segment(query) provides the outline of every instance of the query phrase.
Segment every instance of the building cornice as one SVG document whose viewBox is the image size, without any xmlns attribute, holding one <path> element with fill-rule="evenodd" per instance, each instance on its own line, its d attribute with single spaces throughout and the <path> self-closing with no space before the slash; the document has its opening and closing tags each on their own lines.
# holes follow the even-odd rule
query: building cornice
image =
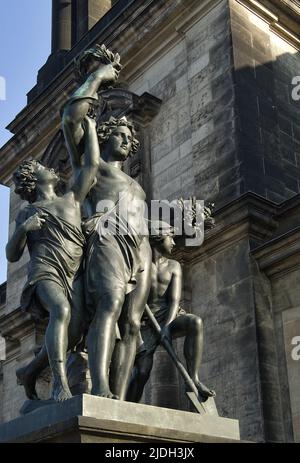
<svg viewBox="0 0 300 463">
<path fill-rule="evenodd" d="M 275 33 L 297 49 L 300 50 L 300 8 L 295 1 L 287 0 L 232 0 L 236 1 L 247 8 L 252 12 L 256 14 L 268 23 L 271 31 Z"/>
<path fill-rule="evenodd" d="M 20 307 L 19 307 L 14 310 L 4 315 L 0 316 L 0 335 L 5 339 L 6 343 L 6 359 L 8 360 L 14 357 L 16 353 L 20 348 L 21 342 L 22 339 L 35 333 L 36 335 L 40 334 L 44 335 L 47 325 L 48 321 L 47 319 L 36 322 L 32 319 L 31 315 L 22 311 Z"/>
<path fill-rule="evenodd" d="M 188 247 L 177 249 L 174 253 L 174 258 L 188 265 L 203 261 L 226 249 L 231 247 L 241 241 L 247 241 L 249 245 L 249 252 L 257 261 L 261 269 L 268 275 L 277 275 L 300 268 L 300 231 L 299 220 L 293 220 L 300 209 L 300 195 L 291 198 L 278 205 L 260 196 L 250 192 L 216 210 L 214 217 L 216 225 L 213 229 L 206 232 L 203 245 L 199 247 Z"/>
<path fill-rule="evenodd" d="M 6 349 L 6 360 L 8 360 L 15 357 L 16 353 L 20 348 L 20 340 L 30 334 L 34 328 L 34 324 L 29 314 L 24 313 L 18 308 L 11 312 L 0 317 L 0 332 L 1 336 L 5 339 Z"/>
<path fill-rule="evenodd" d="M 34 322 L 29 314 L 25 313 L 18 308 L 11 312 L 0 317 L 0 326 L 1 334 L 5 339 L 10 340 L 19 341 L 21 336 L 22 337 L 26 336 L 27 330 L 29 333 L 34 325 Z"/>
<path fill-rule="evenodd" d="M 258 247 L 252 251 L 252 255 L 257 261 L 261 270 L 265 272 L 269 276 L 276 277 L 280 277 L 284 274 L 300 269 L 300 226 L 296 228 L 282 235 L 281 235 Z"/>
<path fill-rule="evenodd" d="M 276 212 L 273 219 L 279 224 L 271 239 L 265 241 L 259 245 L 253 248 L 251 254 L 256 259 L 261 270 L 273 278 L 277 278 L 284 274 L 300 269 L 300 227 L 299 223 L 300 211 L 300 193 L 276 206 Z"/>
<path fill-rule="evenodd" d="M 241 241 L 247 240 L 249 243 L 249 252 L 251 247 L 256 246 L 265 242 L 272 237 L 278 227 L 278 223 L 275 219 L 277 208 L 276 204 L 254 193 L 250 192 L 245 194 L 216 210 L 214 214 L 215 226 L 212 230 L 206 231 L 203 246 L 187 247 L 179 249 L 174 253 L 174 257 L 184 263 L 190 264 L 204 260 L 228 248 Z"/>
</svg>

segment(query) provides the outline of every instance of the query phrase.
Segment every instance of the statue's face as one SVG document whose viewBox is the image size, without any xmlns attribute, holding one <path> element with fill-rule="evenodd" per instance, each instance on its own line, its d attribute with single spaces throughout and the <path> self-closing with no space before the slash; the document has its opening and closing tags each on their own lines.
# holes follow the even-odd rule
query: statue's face
<svg viewBox="0 0 300 463">
<path fill-rule="evenodd" d="M 175 245 L 175 243 L 172 235 L 166 235 L 165 237 L 164 235 L 161 245 L 163 253 L 171 254 L 173 249 Z"/>
<path fill-rule="evenodd" d="M 119 161 L 125 161 L 127 158 L 131 150 L 133 137 L 131 131 L 128 127 L 124 126 L 120 126 L 113 130 L 106 144 L 106 148 L 113 154 L 115 159 Z"/>
<path fill-rule="evenodd" d="M 35 168 L 35 174 L 37 179 L 37 183 L 41 184 L 45 184 L 52 183 L 57 184 L 59 180 L 59 178 L 55 172 L 54 169 L 50 169 L 42 165 L 38 164 Z"/>
</svg>

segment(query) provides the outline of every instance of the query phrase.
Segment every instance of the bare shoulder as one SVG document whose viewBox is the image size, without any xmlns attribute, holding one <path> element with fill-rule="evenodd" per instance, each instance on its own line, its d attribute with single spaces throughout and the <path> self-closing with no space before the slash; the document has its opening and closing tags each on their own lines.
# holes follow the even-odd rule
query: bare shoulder
<svg viewBox="0 0 300 463">
<path fill-rule="evenodd" d="M 169 270 L 174 274 L 178 276 L 180 276 L 182 275 L 182 271 L 181 266 L 179 262 L 173 259 L 169 259 L 168 262 Z"/>
</svg>

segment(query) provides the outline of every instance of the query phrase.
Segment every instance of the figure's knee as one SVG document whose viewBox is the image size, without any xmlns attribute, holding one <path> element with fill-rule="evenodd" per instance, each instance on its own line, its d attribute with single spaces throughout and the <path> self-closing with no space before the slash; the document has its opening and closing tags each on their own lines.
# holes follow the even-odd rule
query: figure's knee
<svg viewBox="0 0 300 463">
<path fill-rule="evenodd" d="M 134 341 L 135 343 L 138 338 L 139 333 L 140 329 L 140 321 L 135 318 L 127 318 L 126 320 L 122 320 L 122 321 L 119 325 L 120 330 L 122 339 L 126 342 Z"/>
<path fill-rule="evenodd" d="M 140 330 L 141 323 L 139 319 L 136 317 L 131 317 L 128 319 L 127 326 L 127 327 L 129 334 L 130 335 L 134 337 L 138 338 L 138 337 Z"/>
<path fill-rule="evenodd" d="M 107 314 L 114 316 L 118 318 L 121 312 L 122 307 L 124 302 L 124 296 L 122 295 L 106 295 L 101 301 L 98 307 L 98 312 L 104 313 Z"/>
<path fill-rule="evenodd" d="M 201 318 L 195 315 L 191 315 L 190 318 L 190 329 L 193 333 L 200 334 L 203 332 L 203 323 Z"/>
</svg>

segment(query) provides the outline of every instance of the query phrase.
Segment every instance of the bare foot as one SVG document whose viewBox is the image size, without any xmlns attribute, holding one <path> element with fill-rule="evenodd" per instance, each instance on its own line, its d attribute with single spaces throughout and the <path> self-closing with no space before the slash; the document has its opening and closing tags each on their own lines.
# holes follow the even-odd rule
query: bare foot
<svg viewBox="0 0 300 463">
<path fill-rule="evenodd" d="M 102 397 L 108 398 L 112 399 L 119 400 L 119 396 L 116 395 L 111 393 L 106 393 L 108 394 L 96 394 L 97 396 Z"/>
<path fill-rule="evenodd" d="M 53 386 L 52 398 L 57 402 L 62 402 L 71 398 L 72 398 L 72 395 L 70 390 L 68 386 L 61 383 Z"/>
<path fill-rule="evenodd" d="M 36 375 L 26 372 L 27 368 L 25 367 L 20 367 L 16 372 L 17 379 L 17 383 L 24 386 L 26 396 L 31 400 L 40 400 L 38 396 L 35 388 L 36 384 L 36 379 L 37 379 Z"/>
<path fill-rule="evenodd" d="M 215 397 L 216 395 L 215 391 L 211 389 L 210 389 L 204 385 L 204 384 L 199 381 L 195 381 L 195 384 L 197 388 L 199 393 L 202 397 L 206 399 L 210 397 Z"/>
<path fill-rule="evenodd" d="M 108 398 L 112 399 L 119 400 L 119 396 L 115 395 L 116 394 L 111 393 L 109 389 L 106 390 L 98 392 L 93 392 L 92 390 L 91 394 L 100 397 Z"/>
</svg>

